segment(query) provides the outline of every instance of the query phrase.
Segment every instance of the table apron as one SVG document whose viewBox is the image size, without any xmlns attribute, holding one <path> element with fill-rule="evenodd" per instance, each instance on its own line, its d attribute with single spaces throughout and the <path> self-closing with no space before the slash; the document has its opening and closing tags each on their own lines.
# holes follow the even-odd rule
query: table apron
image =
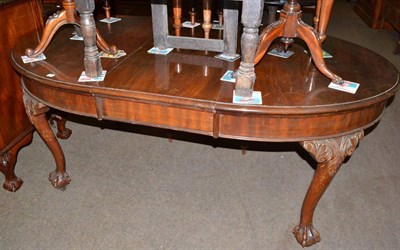
<svg viewBox="0 0 400 250">
<path fill-rule="evenodd" d="M 282 141 L 301 141 L 334 137 L 351 133 L 371 126 L 379 120 L 385 109 L 387 100 L 383 100 L 371 105 L 361 108 L 327 113 L 305 114 L 271 114 L 265 113 L 249 114 L 238 112 L 216 110 L 212 105 L 204 108 L 187 106 L 170 103 L 153 103 L 138 99 L 131 99 L 93 95 L 89 92 L 79 92 L 46 86 L 28 79 L 24 77 L 23 84 L 25 89 L 35 98 L 47 106 L 70 113 L 96 118 L 100 120 L 104 119 L 176 130 L 212 136 L 216 138 L 220 137 L 244 140 L 284 142 Z"/>
</svg>

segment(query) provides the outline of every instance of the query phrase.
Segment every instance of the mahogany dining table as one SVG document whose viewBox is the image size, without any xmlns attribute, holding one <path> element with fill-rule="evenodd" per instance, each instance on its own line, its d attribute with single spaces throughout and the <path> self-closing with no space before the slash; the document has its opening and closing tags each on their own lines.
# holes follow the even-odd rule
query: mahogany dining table
<svg viewBox="0 0 400 250">
<path fill-rule="evenodd" d="M 88 117 L 156 127 L 235 140 L 245 140 L 267 142 L 298 142 L 317 162 L 316 170 L 302 205 L 300 221 L 293 231 L 298 242 L 303 246 L 310 246 L 320 241 L 320 235 L 313 226 L 313 215 L 317 204 L 346 157 L 351 155 L 364 135 L 364 130 L 378 122 L 384 113 L 388 101 L 399 88 L 399 73 L 393 65 L 377 53 L 344 40 L 328 36 L 322 48 L 332 54 L 333 58 L 324 60 L 328 67 L 345 79 L 361 84 L 355 94 L 344 92 L 329 88 L 330 80 L 316 69 L 306 46 L 299 41 L 294 43 L 290 49 L 295 53 L 287 59 L 266 55 L 255 68 L 257 79 L 253 90 L 261 92 L 262 104 L 237 104 L 232 102 L 234 83 L 219 80 L 227 70 L 237 70 L 240 60 L 230 62 L 215 58 L 216 53 L 211 52 L 176 49 L 166 55 L 158 55 L 147 53 L 153 47 L 151 17 L 122 17 L 121 21 L 112 24 L 98 23 L 97 27 L 107 41 L 126 52 L 126 56 L 115 59 L 101 58 L 101 64 L 106 73 L 104 81 L 90 82 L 77 82 L 83 69 L 83 42 L 70 40 L 74 30 L 72 26 L 66 26 L 60 29 L 45 51 L 46 60 L 24 64 L 21 59 L 27 48 L 35 45 L 35 37 L 28 35 L 11 52 L 12 66 L 21 74 L 25 108 L 32 123 L 53 154 L 56 164 L 56 170 L 50 174 L 49 179 L 54 187 L 64 190 L 71 180 L 66 171 L 64 154 L 48 122 L 47 111 L 53 109 Z"/>
</svg>

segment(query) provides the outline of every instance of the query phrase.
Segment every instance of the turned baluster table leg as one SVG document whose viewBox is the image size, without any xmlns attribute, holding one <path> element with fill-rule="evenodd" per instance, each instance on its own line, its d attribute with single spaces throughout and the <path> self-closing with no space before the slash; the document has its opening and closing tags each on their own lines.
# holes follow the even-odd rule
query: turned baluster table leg
<svg viewBox="0 0 400 250">
<path fill-rule="evenodd" d="M 90 77 L 98 77 L 102 74 L 102 70 L 100 58 L 96 44 L 96 31 L 95 22 L 93 16 L 93 12 L 95 7 L 94 0 L 77 0 L 77 9 L 80 14 L 80 20 L 82 35 L 84 39 L 85 47 L 85 55 L 84 59 L 85 71 L 86 75 Z"/>
<path fill-rule="evenodd" d="M 173 3 L 173 19 L 174 21 L 173 26 L 175 30 L 175 34 L 176 36 L 180 36 L 181 34 L 181 29 L 182 23 L 181 25 L 182 13 L 182 1 L 180 0 L 174 0 Z"/>
<path fill-rule="evenodd" d="M 207 40 L 209 37 L 210 31 L 212 26 L 211 22 L 212 10 L 212 0 L 203 0 L 203 22 L 202 27 L 204 31 L 204 36 Z"/>
<path fill-rule="evenodd" d="M 301 216 L 300 223 L 292 230 L 298 242 L 304 247 L 310 246 L 320 241 L 320 233 L 313 228 L 313 215 L 316 207 L 320 199 L 339 169 L 345 158 L 353 153 L 357 146 L 359 141 L 363 136 L 363 130 L 352 134 L 330 139 L 317 140 L 311 141 L 305 141 L 300 143 L 313 157 L 318 163 L 317 168 L 304 200 L 301 212 Z"/>
<path fill-rule="evenodd" d="M 196 17 L 196 12 L 194 7 L 193 6 L 189 12 L 190 17 L 190 21 L 191 25 L 195 25 Z"/>
<path fill-rule="evenodd" d="M 259 0 L 255 1 L 243 1 L 242 14 L 242 22 L 244 26 L 242 35 L 241 40 L 241 60 L 239 68 L 237 72 L 237 78 L 235 87 L 235 91 L 236 95 L 241 96 L 248 97 L 252 96 L 253 87 L 255 82 L 256 75 L 255 74 L 254 63 L 256 52 L 258 46 L 259 40 L 258 29 L 261 24 L 262 15 L 264 6 L 264 0 Z"/>
<path fill-rule="evenodd" d="M 34 126 L 50 150 L 55 160 L 56 164 L 56 170 L 50 173 L 49 180 L 56 189 L 65 190 L 67 186 L 71 180 L 66 172 L 65 163 L 65 158 L 62 150 L 53 132 L 50 127 L 45 113 L 49 111 L 49 108 L 42 103 L 33 98 L 29 94 L 24 88 L 23 90 L 23 99 L 27 115 L 31 122 Z"/>
<path fill-rule="evenodd" d="M 108 0 L 104 0 L 104 4 L 103 8 L 105 12 L 105 17 L 108 19 L 110 19 L 111 15 L 110 14 L 111 7 L 109 2 L 111 1 Z"/>
</svg>

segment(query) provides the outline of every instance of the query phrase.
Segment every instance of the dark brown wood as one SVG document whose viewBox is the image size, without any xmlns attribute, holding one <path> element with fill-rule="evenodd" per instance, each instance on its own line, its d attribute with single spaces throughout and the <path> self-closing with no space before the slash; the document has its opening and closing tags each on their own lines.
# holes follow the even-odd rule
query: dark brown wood
<svg viewBox="0 0 400 250">
<path fill-rule="evenodd" d="M 256 78 L 255 70 L 254 68 L 255 64 L 254 62 L 258 45 L 259 45 L 259 37 L 258 33 L 262 18 L 262 14 L 264 7 L 264 0 L 259 0 L 257 1 L 244 1 L 242 9 L 242 23 L 244 27 L 243 32 L 241 38 L 241 62 L 239 68 L 237 72 L 236 81 L 235 91 L 236 95 L 246 97 L 251 97 L 253 92 L 254 85 Z"/>
<path fill-rule="evenodd" d="M 10 64 L 9 55 L 10 50 L 28 33 L 36 43 L 43 26 L 41 10 L 41 2 L 36 0 L 17 0 L 0 6 L 0 22 L 1 26 L 0 33 L 1 38 L 0 43 L 1 50 L 0 55 L 0 73 L 1 77 L 0 84 L 0 170 L 5 176 L 4 188 L 9 191 L 15 191 L 19 189 L 23 181 L 15 175 L 14 170 L 18 152 L 22 147 L 30 143 L 32 139 L 33 127 L 30 123 L 27 117 L 22 103 L 21 80 Z"/>
<path fill-rule="evenodd" d="M 88 77 L 93 77 L 93 78 L 101 76 L 102 72 L 101 62 L 97 46 L 96 45 L 96 30 L 95 21 L 93 17 L 93 12 L 95 7 L 94 0 L 77 0 L 77 8 L 76 8 L 80 15 L 80 27 L 85 46 L 84 53 L 84 62 L 85 72 Z"/>
<path fill-rule="evenodd" d="M 57 138 L 63 139 L 67 139 L 71 136 L 72 132 L 69 128 L 66 128 L 66 122 L 67 120 L 63 117 L 59 115 L 53 113 L 50 118 L 50 123 L 52 123 L 55 121 L 57 125 L 57 130 L 58 130 L 57 134 Z"/>
<path fill-rule="evenodd" d="M 221 76 L 228 70 L 239 68 L 239 62 L 225 62 L 213 57 L 217 54 L 211 52 L 207 55 L 200 51 L 176 50 L 165 56 L 148 54 L 147 50 L 152 47 L 151 18 L 135 17 L 128 18 L 113 25 L 113 33 L 107 33 L 106 39 L 118 43 L 128 55 L 123 59 L 109 59 L 103 61 L 103 68 L 109 72 L 104 81 L 88 84 L 77 82 L 82 66 L 77 59 L 83 59 L 82 48 L 67 39 L 72 29 L 60 31 L 48 48 L 46 61 L 33 64 L 23 64 L 20 58 L 28 41 L 22 41 L 11 54 L 11 61 L 16 70 L 23 75 L 23 87 L 27 97 L 25 103 L 28 113 L 36 127 L 51 150 L 56 160 L 57 169 L 51 177 L 53 185 L 64 189 L 70 180 L 65 171 L 65 161 L 60 146 L 44 121 L 44 112 L 50 107 L 84 116 L 145 125 L 218 137 L 247 140 L 284 142 L 289 141 L 299 142 L 318 161 L 318 166 L 304 201 L 299 225 L 293 231 L 300 244 L 307 247 L 319 241 L 319 233 L 313 228 L 312 219 L 318 202 L 345 158 L 353 152 L 365 129 L 377 123 L 383 114 L 388 100 L 399 89 L 398 72 L 393 65 L 376 53 L 351 43 L 330 37 L 325 41 L 324 48 L 334 55 L 334 59 L 326 60 L 330 67 L 347 79 L 361 84 L 355 95 L 328 88 L 329 80 L 315 67 L 309 54 L 298 44 L 293 44 L 294 55 L 288 60 L 267 55 L 254 69 L 259 81 L 254 90 L 262 92 L 263 105 L 241 105 L 232 103 L 234 84 L 220 81 Z M 46 77 L 50 69 L 55 69 L 59 72 L 68 72 L 68 75 L 58 73 L 52 78 Z M 108 29 L 106 24 L 97 24 L 100 30 Z"/>
<path fill-rule="evenodd" d="M 309 141 L 304 141 L 300 143 L 314 158 L 318 163 L 313 179 L 305 197 L 302 209 L 300 222 L 301 223 L 294 228 L 293 232 L 298 242 L 304 247 L 310 246 L 320 241 L 320 233 L 313 228 L 313 215 L 318 202 L 334 177 L 346 157 L 351 155 L 355 150 L 359 142 L 359 140 L 363 138 L 364 134 L 363 130 L 351 134 L 335 138 Z"/>
<path fill-rule="evenodd" d="M 30 57 L 34 58 L 38 56 L 43 53 L 48 46 L 57 30 L 62 26 L 66 24 L 72 24 L 80 26 L 80 18 L 77 16 L 75 0 L 63 0 L 62 4 L 63 6 L 63 11 L 58 11 L 48 18 L 39 44 L 38 44 L 34 50 L 29 47 L 32 45 L 28 45 L 25 54 Z M 118 51 L 115 45 L 108 45 L 102 37 L 100 33 L 96 30 L 96 42 L 98 47 L 105 52 L 109 54 L 115 55 Z"/>
<path fill-rule="evenodd" d="M 325 40 L 326 36 L 325 33 L 334 1 L 332 0 L 320 0 L 320 9 L 317 8 L 318 14 L 317 12 L 318 18 L 317 29 L 315 30 L 301 20 L 301 9 L 297 0 L 289 0 L 284 6 L 284 7 L 280 14 L 280 19 L 264 29 L 260 35 L 260 43 L 257 50 L 254 62 L 255 64 L 259 63 L 266 53 L 272 41 L 273 41 L 280 36 L 285 45 L 286 50 L 289 44 L 293 43 L 293 38 L 297 37 L 303 40 L 307 44 L 315 64 L 320 71 L 333 82 L 337 84 L 342 84 L 343 82 L 341 77 L 330 70 L 325 63 L 322 52 L 321 43 Z"/>
<path fill-rule="evenodd" d="M 62 150 L 59 144 L 50 127 L 45 113 L 49 111 L 49 108 L 42 103 L 38 101 L 23 89 L 23 100 L 26 112 L 32 124 L 33 124 L 43 140 L 49 148 L 54 157 L 57 167 L 55 171 L 51 172 L 49 176 L 49 180 L 55 188 L 59 189 L 64 190 L 71 180 L 65 170 L 65 158 Z"/>
</svg>

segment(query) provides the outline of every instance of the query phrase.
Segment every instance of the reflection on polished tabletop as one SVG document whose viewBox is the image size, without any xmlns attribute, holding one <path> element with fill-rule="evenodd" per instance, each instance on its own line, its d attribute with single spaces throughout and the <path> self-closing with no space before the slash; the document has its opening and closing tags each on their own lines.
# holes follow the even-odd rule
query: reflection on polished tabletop
<svg viewBox="0 0 400 250">
<path fill-rule="evenodd" d="M 221 77 L 228 69 L 234 70 L 239 67 L 240 60 L 233 62 L 223 61 L 215 58 L 216 53 L 200 51 L 176 50 L 165 56 L 146 53 L 153 45 L 150 18 L 138 17 L 125 17 L 119 22 L 111 25 L 102 23 L 96 24 L 104 38 L 126 52 L 126 56 L 116 59 L 102 59 L 102 66 L 107 72 L 104 82 L 80 83 L 78 79 L 83 69 L 83 42 L 68 40 L 74 28 L 68 27 L 61 29 L 44 52 L 47 60 L 28 64 L 22 63 L 21 58 L 26 48 L 32 46 L 34 39 L 25 39 L 12 51 L 11 59 L 15 68 L 23 77 L 24 102 L 29 117 L 56 159 L 57 168 L 50 176 L 50 180 L 55 187 L 65 189 L 70 180 L 65 170 L 64 155 L 47 122 L 45 113 L 51 108 L 91 117 L 159 127 L 219 137 L 260 141 L 298 141 L 319 163 L 303 204 L 300 223 L 293 231 L 297 240 L 304 246 L 310 246 L 320 240 L 319 234 L 312 225 L 312 218 L 317 204 L 345 158 L 353 153 L 363 135 L 364 129 L 373 125 L 381 118 L 388 100 L 398 89 L 398 72 L 389 62 L 372 51 L 339 39 L 328 37 L 322 47 L 335 57 L 325 60 L 328 67 L 344 79 L 360 83 L 357 93 L 351 94 L 327 88 L 331 81 L 316 69 L 305 46 L 298 40 L 293 46 L 294 55 L 288 59 L 266 55 L 256 67 L 257 77 L 254 90 L 261 91 L 263 104 L 259 105 L 241 105 L 232 103 L 234 84 L 221 81 Z M 55 76 L 49 77 L 49 72 Z"/>
</svg>

